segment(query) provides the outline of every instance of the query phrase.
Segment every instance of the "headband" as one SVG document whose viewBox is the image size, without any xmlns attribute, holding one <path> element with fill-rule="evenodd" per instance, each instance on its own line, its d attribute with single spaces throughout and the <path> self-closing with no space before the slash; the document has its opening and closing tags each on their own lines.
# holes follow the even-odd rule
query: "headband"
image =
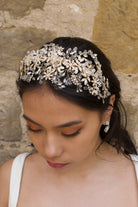
<svg viewBox="0 0 138 207">
<path fill-rule="evenodd" d="M 34 81 L 38 80 L 41 85 L 44 80 L 49 80 L 59 88 L 62 89 L 70 85 L 74 84 L 76 87 L 76 92 L 83 92 L 83 90 L 87 90 L 91 94 L 99 99 L 103 99 L 102 100 L 104 104 L 104 99 L 111 95 L 109 91 L 109 82 L 107 78 L 103 74 L 100 63 L 97 58 L 97 54 L 95 54 L 90 50 L 78 51 L 77 46 L 72 49 L 70 48 L 65 51 L 63 47 L 56 45 L 53 43 L 49 43 L 44 45 L 42 49 L 38 50 L 32 50 L 31 52 L 27 52 L 27 54 L 21 62 L 20 67 L 20 74 L 19 79 L 28 82 Z"/>
</svg>

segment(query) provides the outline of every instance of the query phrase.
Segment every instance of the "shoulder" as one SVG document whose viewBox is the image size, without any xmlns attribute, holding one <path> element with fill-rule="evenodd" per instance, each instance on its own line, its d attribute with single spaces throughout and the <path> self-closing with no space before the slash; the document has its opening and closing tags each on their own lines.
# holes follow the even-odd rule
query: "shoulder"
<svg viewBox="0 0 138 207">
<path fill-rule="evenodd" d="M 15 159 L 10 160 L 3 164 L 0 168 L 0 206 L 7 207 L 8 205 L 10 189 L 10 181 L 11 175 L 15 177 L 17 175 L 22 171 L 22 169 L 24 162 L 25 158 L 30 154 L 28 153 L 21 153 L 23 154 L 19 154 Z M 17 169 L 18 166 L 18 171 Z"/>
<path fill-rule="evenodd" d="M 0 206 L 7 207 L 8 205 L 9 190 L 10 180 L 11 169 L 13 161 L 13 160 L 14 159 L 10 160 L 3 164 L 0 168 Z"/>
</svg>

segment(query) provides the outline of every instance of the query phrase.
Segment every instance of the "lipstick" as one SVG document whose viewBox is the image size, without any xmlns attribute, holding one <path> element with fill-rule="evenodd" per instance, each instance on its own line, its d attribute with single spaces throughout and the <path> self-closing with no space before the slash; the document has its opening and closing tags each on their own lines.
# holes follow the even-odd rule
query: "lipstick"
<svg viewBox="0 0 138 207">
<path fill-rule="evenodd" d="M 68 165 L 68 163 L 64 164 L 60 163 L 52 163 L 48 161 L 46 162 L 48 163 L 50 167 L 57 168 L 62 168 L 67 165 Z"/>
</svg>

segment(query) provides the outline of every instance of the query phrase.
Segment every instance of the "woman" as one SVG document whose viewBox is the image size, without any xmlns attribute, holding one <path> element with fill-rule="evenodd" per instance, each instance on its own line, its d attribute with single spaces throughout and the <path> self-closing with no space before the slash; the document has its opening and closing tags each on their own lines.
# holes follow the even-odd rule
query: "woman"
<svg viewBox="0 0 138 207">
<path fill-rule="evenodd" d="M 76 38 L 61 37 L 56 39 L 51 42 L 44 45 L 40 50 L 28 52 L 21 63 L 19 78 L 17 82 L 19 93 L 23 101 L 24 117 L 27 123 L 28 131 L 29 136 L 37 152 L 32 154 L 26 153 L 20 155 L 4 164 L 0 170 L 0 206 L 5 207 L 39 207 L 71 207 L 81 206 L 112 207 L 138 207 L 137 170 L 137 163 L 138 159 L 136 150 L 122 122 L 125 119 L 122 113 L 124 110 L 120 100 L 120 85 L 118 80 L 111 68 L 110 62 L 100 50 L 92 43 L 84 39 Z"/>
</svg>

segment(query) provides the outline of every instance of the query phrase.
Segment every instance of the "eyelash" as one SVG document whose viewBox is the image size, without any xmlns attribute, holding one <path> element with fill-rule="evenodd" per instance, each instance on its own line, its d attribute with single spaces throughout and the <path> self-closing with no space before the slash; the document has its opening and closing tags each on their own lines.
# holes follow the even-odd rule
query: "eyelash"
<svg viewBox="0 0 138 207">
<path fill-rule="evenodd" d="M 79 129 L 74 133 L 70 134 L 66 134 L 62 133 L 63 136 L 66 137 L 73 137 L 77 136 L 80 132 L 81 128 Z"/>
<path fill-rule="evenodd" d="M 67 137 L 73 137 L 77 136 L 80 132 L 81 128 L 79 129 L 74 133 L 70 134 L 66 134 L 62 133 L 62 136 Z M 35 133 L 41 133 L 42 131 L 42 129 L 35 130 L 33 129 L 28 126 L 27 125 L 28 130 Z"/>
<path fill-rule="evenodd" d="M 39 133 L 43 130 L 41 129 L 35 130 L 31 128 L 28 126 L 27 125 L 28 130 L 32 132 Z"/>
</svg>

